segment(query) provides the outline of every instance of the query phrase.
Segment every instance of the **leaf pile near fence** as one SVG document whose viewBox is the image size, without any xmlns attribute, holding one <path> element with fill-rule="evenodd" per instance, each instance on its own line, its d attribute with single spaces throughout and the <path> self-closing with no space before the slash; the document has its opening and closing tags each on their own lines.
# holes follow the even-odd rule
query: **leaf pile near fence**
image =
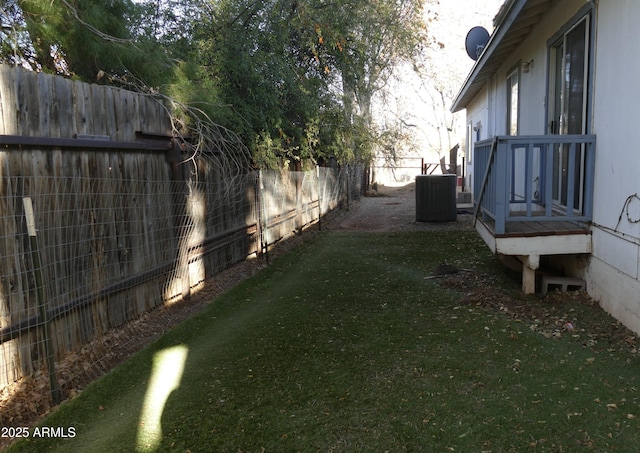
<svg viewBox="0 0 640 453">
<path fill-rule="evenodd" d="M 82 84 L 50 76 L 6 69 L 0 65 L 0 145 L 0 301 L 0 407 L 30 382 L 37 382 L 37 396 L 23 402 L 34 413 L 46 411 L 52 402 L 71 391 L 79 367 L 68 367 L 69 357 L 81 357 L 80 373 L 101 375 L 114 332 L 152 310 L 183 300 L 202 286 L 207 278 L 235 263 L 268 252 L 270 246 L 322 219 L 328 212 L 360 196 L 364 168 L 359 165 L 327 168 L 319 167 L 304 172 L 254 171 L 233 167 L 220 149 L 203 150 L 194 157 L 171 146 L 171 124 L 165 108 L 152 98 L 109 87 Z M 5 410 L 0 413 L 0 425 L 15 425 L 18 420 Z M 88 350 L 88 345 L 103 337 L 105 347 Z"/>
</svg>

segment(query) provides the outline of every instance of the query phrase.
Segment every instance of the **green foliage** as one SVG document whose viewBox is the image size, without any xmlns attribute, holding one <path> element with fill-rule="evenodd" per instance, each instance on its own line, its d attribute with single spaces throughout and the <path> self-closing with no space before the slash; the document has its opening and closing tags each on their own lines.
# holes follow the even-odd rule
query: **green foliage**
<svg viewBox="0 0 640 453">
<path fill-rule="evenodd" d="M 238 132 L 255 151 L 256 159 L 259 164 L 272 165 L 279 160 L 299 160 L 314 156 L 313 150 L 317 142 L 317 132 L 323 92 L 327 91 L 325 83 L 308 65 L 299 46 L 305 32 L 298 27 L 299 11 L 285 1 L 264 2 L 219 2 L 215 14 L 216 20 L 202 25 L 197 34 L 200 52 L 199 60 L 209 63 L 207 73 L 216 75 L 221 84 L 221 103 L 229 108 L 231 114 L 226 114 L 224 119 L 233 121 L 226 126 Z"/>
<path fill-rule="evenodd" d="M 351 0 L 343 0 L 332 4 L 331 8 L 321 8 L 319 22 L 321 26 L 317 31 L 325 45 L 326 60 L 331 61 L 339 77 L 342 88 L 345 113 L 353 128 L 352 147 L 355 155 L 366 161 L 371 158 L 375 150 L 384 151 L 386 146 L 379 140 L 385 136 L 373 117 L 372 106 L 375 98 L 384 92 L 390 77 L 400 62 L 413 60 L 420 52 L 425 40 L 426 29 L 422 19 L 423 13 L 423 2 L 412 0 L 379 1 Z"/>
<path fill-rule="evenodd" d="M 174 66 L 172 82 L 163 87 L 163 89 L 169 97 L 179 101 L 183 107 L 194 107 L 201 110 L 210 118 L 217 118 L 219 123 L 226 123 L 219 113 L 225 109 L 219 105 L 220 93 L 220 86 L 217 80 L 204 72 L 202 67 L 191 62 L 181 61 Z M 187 112 L 183 111 L 182 107 L 174 107 L 174 113 L 184 121 L 190 121 Z"/>
<path fill-rule="evenodd" d="M 11 0 L 6 2 L 3 11 L 3 20 L 11 24 L 11 32 L 4 30 L 6 41 L 13 42 L 11 46 L 3 45 L 0 61 L 30 67 L 35 70 L 64 75 L 91 82 L 108 81 L 113 83 L 114 79 L 102 78 L 105 74 L 116 77 L 120 83 L 138 85 L 143 81 L 148 86 L 158 86 L 166 81 L 170 73 L 165 50 L 143 39 L 135 41 L 130 25 L 142 11 L 131 0 L 112 0 L 107 2 L 95 0 Z"/>
<path fill-rule="evenodd" d="M 397 61 L 412 56 L 421 42 L 420 3 L 413 0 L 398 2 L 369 2 L 357 0 L 345 0 L 328 4 L 320 0 L 273 0 L 266 2 L 244 1 L 221 1 L 209 6 L 210 14 L 195 27 L 190 61 L 198 61 L 208 75 L 220 83 L 217 102 L 220 107 L 213 117 L 240 134 L 253 151 L 256 162 L 260 165 L 272 166 L 294 161 L 323 159 L 334 157 L 341 160 L 369 160 L 378 135 L 371 121 L 370 105 L 372 96 L 384 86 L 386 78 Z"/>
<path fill-rule="evenodd" d="M 420 47 L 423 37 L 422 2 L 415 0 L 339 0 L 329 3 L 324 0 L 147 0 L 143 1 L 123 0 L 7 0 L 4 4 L 0 61 L 79 78 L 86 81 L 118 84 L 145 91 L 159 91 L 176 99 L 180 105 L 198 107 L 210 119 L 237 133 L 251 150 L 258 165 L 275 166 L 288 162 L 317 161 L 333 157 L 341 161 L 354 160 L 369 161 L 379 134 L 371 117 L 371 99 L 380 91 L 398 61 L 411 58 Z"/>
</svg>

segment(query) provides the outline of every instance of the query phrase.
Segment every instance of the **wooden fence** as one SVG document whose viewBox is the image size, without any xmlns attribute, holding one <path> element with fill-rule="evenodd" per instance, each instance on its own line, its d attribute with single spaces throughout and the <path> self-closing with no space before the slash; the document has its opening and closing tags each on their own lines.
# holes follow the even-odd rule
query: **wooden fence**
<svg viewBox="0 0 640 453">
<path fill-rule="evenodd" d="M 196 159 L 188 159 L 171 145 L 171 122 L 166 108 L 155 99 L 117 88 L 86 84 L 0 65 L 0 304 L 0 389 L 46 366 L 48 358 L 57 360 L 112 328 L 129 322 L 147 311 L 185 297 L 210 276 L 232 264 L 267 250 L 268 246 L 320 219 L 323 215 L 361 192 L 362 167 L 320 168 L 305 172 L 251 171 L 230 171 L 218 149 L 200 153 Z M 32 201 L 38 248 L 29 240 L 25 200 Z"/>
</svg>

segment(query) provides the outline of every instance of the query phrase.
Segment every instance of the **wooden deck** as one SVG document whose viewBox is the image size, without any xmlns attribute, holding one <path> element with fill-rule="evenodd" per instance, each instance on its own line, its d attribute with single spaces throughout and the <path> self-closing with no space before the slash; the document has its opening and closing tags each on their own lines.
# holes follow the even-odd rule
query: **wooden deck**
<svg viewBox="0 0 640 453">
<path fill-rule="evenodd" d="M 540 266 L 540 256 L 549 255 L 586 254 L 592 253 L 591 232 L 586 224 L 567 221 L 557 221 L 531 220 L 506 222 L 504 234 L 496 235 L 494 222 L 478 219 L 475 228 L 493 253 L 517 257 L 523 264 L 523 291 L 527 294 L 535 293 L 535 272 Z"/>
<path fill-rule="evenodd" d="M 592 253 L 592 236 L 589 225 L 593 217 L 593 194 L 595 167 L 596 135 L 540 135 L 536 136 L 498 136 L 476 143 L 474 147 L 474 186 L 476 229 L 493 253 L 517 257 L 523 263 L 523 290 L 526 294 L 535 292 L 535 272 L 540 267 L 540 256 L 587 254 Z M 569 166 L 563 167 L 559 166 L 559 153 L 565 156 Z M 562 171 L 562 182 L 567 188 L 553 186 L 558 177 Z M 566 200 L 580 200 L 579 208 L 573 203 L 567 204 Z M 581 181 L 580 187 L 576 186 L 575 181 Z"/>
<path fill-rule="evenodd" d="M 591 231 L 588 226 L 566 221 L 529 221 L 507 222 L 505 234 L 496 234 L 493 221 L 479 219 L 476 223 L 476 229 L 493 252 L 505 255 L 523 256 L 538 255 L 564 255 L 578 253 L 591 253 Z"/>
<path fill-rule="evenodd" d="M 531 220 L 527 221 L 506 221 L 505 233 L 496 235 L 493 221 L 482 221 L 485 225 L 492 233 L 495 238 L 512 238 L 519 237 L 524 238 L 528 237 L 551 236 L 557 236 L 583 234 L 591 234 L 589 227 L 585 224 L 567 221 L 542 221 Z"/>
<path fill-rule="evenodd" d="M 493 252 L 511 255 L 527 255 L 534 253 L 541 255 L 549 255 L 579 253 L 591 253 L 591 231 L 586 224 L 567 221 L 538 221 L 534 220 L 506 222 L 505 234 L 495 234 L 495 223 L 491 220 L 477 219 L 476 228 Z"/>
</svg>

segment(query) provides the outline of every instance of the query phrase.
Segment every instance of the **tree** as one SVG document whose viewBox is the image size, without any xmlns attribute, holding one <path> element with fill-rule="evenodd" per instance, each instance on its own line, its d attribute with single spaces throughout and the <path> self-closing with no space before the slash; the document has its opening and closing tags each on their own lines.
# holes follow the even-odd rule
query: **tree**
<svg viewBox="0 0 640 453">
<path fill-rule="evenodd" d="M 210 8 L 210 21 L 202 26 L 196 37 L 199 60 L 208 66 L 207 72 L 220 80 L 223 105 L 230 106 L 227 112 L 254 147 L 265 157 L 284 156 L 291 159 L 337 154 L 341 158 L 368 159 L 374 143 L 381 134 L 374 128 L 371 110 L 372 98 L 382 90 L 397 63 L 412 58 L 420 50 L 424 28 L 421 2 L 417 0 L 273 0 L 262 2 L 253 0 L 231 1 L 219 1 Z"/>
<path fill-rule="evenodd" d="M 390 138 L 407 140 L 406 128 L 394 127 L 385 120 L 375 121 L 372 112 L 374 98 L 384 96 L 388 81 L 402 63 L 410 62 L 420 54 L 426 38 L 426 27 L 423 17 L 423 2 L 419 0 L 337 0 L 333 2 L 318 0 L 322 38 L 326 44 L 326 50 L 338 73 L 347 125 L 353 130 L 351 145 L 355 158 L 370 163 L 375 154 L 382 154 L 386 160 L 395 156 L 397 146 L 390 146 Z"/>
<path fill-rule="evenodd" d="M 421 47 L 424 29 L 421 19 L 421 0 L 145 0 L 4 0 L 1 32 L 13 39 L 4 39 L 0 61 L 94 81 L 100 78 L 144 89 L 160 91 L 180 101 L 177 105 L 198 107 L 204 116 L 238 133 L 253 151 L 256 160 L 260 165 L 328 158 L 368 160 L 375 142 L 390 134 L 377 130 L 371 112 L 372 98 L 382 91 L 398 63 L 412 58 Z"/>
<path fill-rule="evenodd" d="M 2 5 L 2 43 L 0 61 L 8 64 L 24 66 L 34 70 L 64 75 L 94 82 L 99 80 L 102 74 L 112 74 L 123 80 L 127 77 L 144 80 L 151 86 L 160 84 L 167 77 L 169 66 L 166 62 L 166 54 L 160 46 L 148 45 L 143 39 L 136 40 L 131 24 L 136 22 L 142 10 L 130 0 L 5 0 Z"/>
<path fill-rule="evenodd" d="M 199 64 L 203 75 L 217 81 L 217 107 L 212 114 L 217 120 L 240 133 L 253 151 L 259 164 L 275 164 L 283 161 L 300 161 L 317 158 L 328 150 L 330 142 L 319 143 L 322 116 L 332 117 L 337 101 L 328 88 L 325 71 L 319 65 L 313 53 L 314 29 L 305 19 L 305 5 L 295 0 L 276 0 L 266 1 L 245 0 L 241 1 L 221 1 L 209 6 L 207 18 L 201 21 L 194 34 L 194 44 L 188 60 Z M 324 131 L 323 138 L 331 137 Z"/>
</svg>

